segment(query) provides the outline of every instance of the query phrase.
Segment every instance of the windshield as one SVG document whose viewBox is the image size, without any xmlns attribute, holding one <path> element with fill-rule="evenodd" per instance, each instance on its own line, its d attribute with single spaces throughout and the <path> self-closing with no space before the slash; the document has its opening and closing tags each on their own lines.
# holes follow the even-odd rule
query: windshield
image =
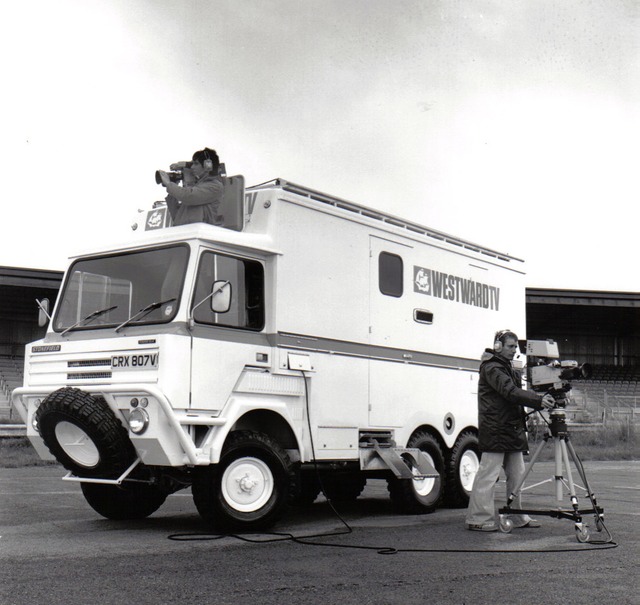
<svg viewBox="0 0 640 605">
<path fill-rule="evenodd" d="M 169 247 L 84 259 L 75 262 L 71 267 L 65 282 L 53 323 L 54 331 L 64 331 L 116 327 L 126 322 L 126 326 L 169 322 L 176 316 L 190 250 L 185 244 Z M 148 312 L 138 313 L 145 308 Z M 160 300 L 165 304 L 157 304 Z"/>
</svg>

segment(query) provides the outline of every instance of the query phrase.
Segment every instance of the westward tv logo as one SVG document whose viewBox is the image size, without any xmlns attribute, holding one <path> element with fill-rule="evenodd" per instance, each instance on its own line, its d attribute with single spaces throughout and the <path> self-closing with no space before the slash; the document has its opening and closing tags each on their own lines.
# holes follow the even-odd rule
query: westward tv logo
<svg viewBox="0 0 640 605">
<path fill-rule="evenodd" d="M 500 288 L 460 277 L 439 272 L 423 267 L 414 266 L 414 291 L 423 294 L 487 309 L 499 311 Z"/>
</svg>

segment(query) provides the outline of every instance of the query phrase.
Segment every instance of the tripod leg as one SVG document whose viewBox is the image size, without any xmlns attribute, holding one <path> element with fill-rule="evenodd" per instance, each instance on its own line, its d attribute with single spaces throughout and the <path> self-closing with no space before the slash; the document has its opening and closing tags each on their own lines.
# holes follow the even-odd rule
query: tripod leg
<svg viewBox="0 0 640 605">
<path fill-rule="evenodd" d="M 584 486 L 584 489 L 589 497 L 594 497 L 590 487 L 580 459 L 579 459 L 571 442 L 567 437 L 566 442 L 567 448 L 577 470 L 579 474 L 581 480 Z"/>
<path fill-rule="evenodd" d="M 567 443 L 564 437 L 559 439 L 560 443 L 560 447 L 564 464 L 567 472 L 568 486 L 570 492 L 571 502 L 573 509 L 573 517 L 575 524 L 576 537 L 579 542 L 588 542 L 590 536 L 588 526 L 582 522 L 582 518 L 579 509 L 578 502 L 573 481 L 569 459 Z"/>
<path fill-rule="evenodd" d="M 564 438 L 560 438 L 559 441 L 563 461 L 567 475 L 568 487 L 570 495 L 571 502 L 575 512 L 578 513 L 578 502 L 575 490 L 569 459 L 566 440 Z"/>
<path fill-rule="evenodd" d="M 592 504 L 596 528 L 599 533 L 604 527 L 603 521 L 604 517 L 601 510 L 598 509 L 597 502 L 594 494 L 591 489 L 582 464 L 570 440 L 567 437 L 567 448 L 583 483 L 587 496 Z"/>
<path fill-rule="evenodd" d="M 556 502 L 558 508 L 562 508 L 563 494 L 563 461 L 561 443 L 559 437 L 554 437 L 554 450 L 555 472 Z"/>
</svg>

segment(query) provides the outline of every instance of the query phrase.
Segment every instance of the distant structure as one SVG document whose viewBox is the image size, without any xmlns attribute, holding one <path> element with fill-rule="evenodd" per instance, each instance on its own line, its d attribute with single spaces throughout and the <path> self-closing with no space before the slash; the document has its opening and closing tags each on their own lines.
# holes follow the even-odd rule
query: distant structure
<svg viewBox="0 0 640 605">
<path fill-rule="evenodd" d="M 57 297 L 61 284 L 63 273 L 59 271 L 53 271 L 22 268 L 0 267 L 0 356 L 16 356 L 23 357 L 25 344 L 42 337 L 46 329 L 38 326 L 38 307 L 36 303 L 36 299 L 48 298 L 53 304 Z"/>
<path fill-rule="evenodd" d="M 596 367 L 618 368 L 618 373 L 623 377 L 631 367 L 637 369 L 640 375 L 640 293 L 526 288 L 527 338 L 532 339 L 553 339 L 558 343 L 561 357 L 589 363 Z"/>
<path fill-rule="evenodd" d="M 573 381 L 572 397 L 573 403 L 568 418 L 575 425 L 585 429 L 611 426 L 626 427 L 627 439 L 631 432 L 631 425 L 639 425 L 640 415 L 640 293 L 526 288 L 527 338 L 532 339 L 544 339 L 551 338 L 558 343 L 561 359 L 574 360 L 581 364 L 587 362 L 593 366 L 593 374 L 589 378 Z"/>
<path fill-rule="evenodd" d="M 25 344 L 42 337 L 46 329 L 38 326 L 38 307 L 35 299 L 49 298 L 53 306 L 62 282 L 62 272 L 22 268 L 0 267 L 0 422 L 6 418 L 11 418 L 10 395 L 14 388 L 22 385 L 23 377 L 24 349 Z"/>
</svg>

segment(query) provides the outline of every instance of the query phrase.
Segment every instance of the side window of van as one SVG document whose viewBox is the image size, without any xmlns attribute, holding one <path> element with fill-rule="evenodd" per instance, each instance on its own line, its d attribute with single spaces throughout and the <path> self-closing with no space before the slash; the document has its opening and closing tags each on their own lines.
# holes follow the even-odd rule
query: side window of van
<svg viewBox="0 0 640 605">
<path fill-rule="evenodd" d="M 403 261 L 401 257 L 395 254 L 385 252 L 381 252 L 379 256 L 379 287 L 382 294 L 395 297 L 401 297 L 403 293 Z"/>
<path fill-rule="evenodd" d="M 263 329 L 265 320 L 264 299 L 264 268 L 260 262 L 208 252 L 204 252 L 200 258 L 195 294 L 192 304 L 194 318 L 197 323 L 224 326 L 258 331 Z"/>
</svg>

